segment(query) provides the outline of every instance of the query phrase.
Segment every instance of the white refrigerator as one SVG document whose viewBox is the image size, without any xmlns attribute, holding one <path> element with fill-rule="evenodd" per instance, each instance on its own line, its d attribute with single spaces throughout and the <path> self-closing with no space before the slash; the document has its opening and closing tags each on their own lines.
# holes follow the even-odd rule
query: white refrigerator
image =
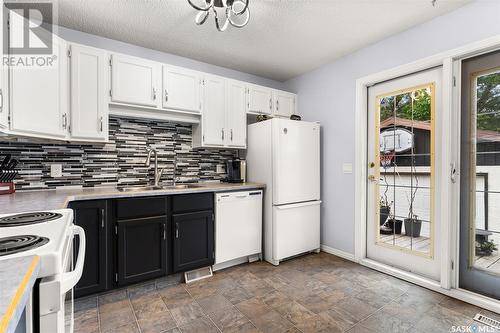
<svg viewBox="0 0 500 333">
<path fill-rule="evenodd" d="M 266 187 L 264 198 L 264 247 L 263 251 L 265 260 L 277 266 L 282 259 L 312 251 L 319 251 L 320 245 L 320 127 L 318 123 L 275 118 L 253 124 L 248 126 L 247 171 L 247 181 L 265 183 Z"/>
</svg>

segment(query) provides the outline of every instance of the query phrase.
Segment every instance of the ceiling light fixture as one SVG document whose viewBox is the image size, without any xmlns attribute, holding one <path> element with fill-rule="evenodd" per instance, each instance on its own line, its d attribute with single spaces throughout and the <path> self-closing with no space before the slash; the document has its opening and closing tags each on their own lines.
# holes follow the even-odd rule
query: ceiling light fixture
<svg viewBox="0 0 500 333">
<path fill-rule="evenodd" d="M 199 11 L 195 18 L 195 22 L 198 26 L 204 24 L 208 18 L 211 10 L 213 13 L 217 30 L 222 32 L 226 30 L 229 24 L 237 28 L 242 28 L 249 22 L 250 16 L 248 5 L 250 0 L 201 0 L 202 5 L 195 4 L 196 0 L 187 0 L 191 6 Z M 220 16 L 218 11 L 225 11 L 225 19 Z"/>
</svg>

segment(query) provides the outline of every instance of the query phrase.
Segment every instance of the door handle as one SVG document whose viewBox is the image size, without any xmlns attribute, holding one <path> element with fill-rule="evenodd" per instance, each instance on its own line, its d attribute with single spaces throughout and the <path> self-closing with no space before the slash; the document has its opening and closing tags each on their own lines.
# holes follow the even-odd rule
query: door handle
<svg viewBox="0 0 500 333">
<path fill-rule="evenodd" d="M 222 128 L 221 131 L 221 137 L 223 141 L 224 139 L 224 128 Z"/>
<path fill-rule="evenodd" d="M 103 132 L 103 118 L 101 115 L 100 120 L 100 132 Z"/>
<path fill-rule="evenodd" d="M 370 181 L 375 182 L 377 180 L 375 176 L 373 175 L 369 175 L 368 178 Z"/>
<path fill-rule="evenodd" d="M 230 140 L 233 141 L 233 129 L 231 129 L 230 132 Z"/>
<path fill-rule="evenodd" d="M 156 90 L 154 87 L 152 90 L 152 99 L 155 100 L 156 100 Z"/>
</svg>

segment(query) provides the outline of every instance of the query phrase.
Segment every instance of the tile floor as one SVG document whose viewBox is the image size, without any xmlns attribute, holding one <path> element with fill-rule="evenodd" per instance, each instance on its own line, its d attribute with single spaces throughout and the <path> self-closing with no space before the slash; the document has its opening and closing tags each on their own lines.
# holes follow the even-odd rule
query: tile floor
<svg viewBox="0 0 500 333">
<path fill-rule="evenodd" d="M 75 303 L 75 333 L 92 332 L 110 333 L 149 332 L 304 332 L 345 332 L 358 333 L 381 332 L 449 332 L 453 326 L 473 324 L 472 318 L 477 313 L 486 311 L 375 271 L 326 253 L 309 255 L 288 261 L 276 267 L 264 262 L 242 265 L 219 272 L 209 279 L 191 284 L 171 284 L 172 278 L 162 279 L 97 296 L 78 299 Z"/>
</svg>

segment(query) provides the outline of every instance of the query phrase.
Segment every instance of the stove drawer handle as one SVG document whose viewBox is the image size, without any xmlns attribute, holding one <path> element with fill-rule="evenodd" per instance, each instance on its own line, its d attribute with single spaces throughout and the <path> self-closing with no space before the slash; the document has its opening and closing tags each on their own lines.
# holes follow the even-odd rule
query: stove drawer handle
<svg viewBox="0 0 500 333">
<path fill-rule="evenodd" d="M 82 275 L 84 263 L 86 247 L 86 239 L 84 230 L 79 226 L 73 225 L 72 229 L 73 235 L 79 235 L 79 249 L 76 264 L 74 270 L 70 272 L 63 273 L 61 284 L 61 288 L 63 293 L 65 293 L 74 287 L 80 279 Z"/>
</svg>

